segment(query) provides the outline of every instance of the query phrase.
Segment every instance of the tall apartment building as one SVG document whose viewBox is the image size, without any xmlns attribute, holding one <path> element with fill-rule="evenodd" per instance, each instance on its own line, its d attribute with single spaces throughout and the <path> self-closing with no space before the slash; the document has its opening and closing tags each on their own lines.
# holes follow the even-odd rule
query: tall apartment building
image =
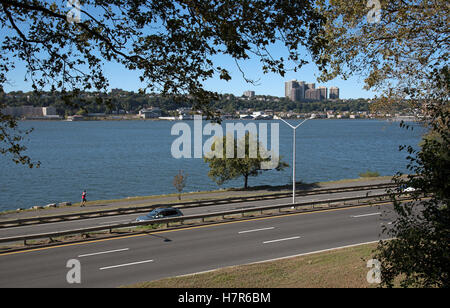
<svg viewBox="0 0 450 308">
<path fill-rule="evenodd" d="M 291 96 L 292 89 L 298 87 L 298 82 L 296 80 L 293 80 L 285 82 L 285 96 L 286 98 L 290 98 Z"/>
<path fill-rule="evenodd" d="M 320 90 L 318 89 L 310 88 L 305 91 L 305 99 L 308 100 L 320 100 Z"/>
<path fill-rule="evenodd" d="M 305 87 L 305 82 L 303 81 L 291 80 L 292 81 L 285 82 L 285 97 L 286 97 L 293 101 L 300 101 L 304 99 Z"/>
<path fill-rule="evenodd" d="M 285 97 L 295 102 L 304 101 L 312 101 L 310 100 L 318 101 L 327 100 L 328 98 L 332 99 L 332 93 L 336 99 L 340 98 L 339 97 L 339 89 L 336 87 L 331 87 L 329 92 L 327 87 L 323 86 L 320 86 L 316 89 L 315 83 L 307 83 L 304 81 L 290 80 L 292 81 L 285 82 Z M 334 88 L 333 92 L 330 90 Z"/>
<path fill-rule="evenodd" d="M 339 99 L 339 88 L 337 87 L 330 87 L 329 92 L 329 99 Z"/>
<path fill-rule="evenodd" d="M 295 102 L 304 100 L 305 95 L 305 91 L 304 86 L 299 86 L 299 87 L 291 89 L 291 93 L 289 97 L 291 99 L 289 100 L 295 101 Z"/>
<path fill-rule="evenodd" d="M 318 88 L 319 94 L 319 100 L 326 100 L 328 97 L 328 91 L 327 87 L 323 86 L 319 86 Z"/>
<path fill-rule="evenodd" d="M 306 89 L 315 89 L 315 83 L 306 83 L 305 85 Z"/>
</svg>

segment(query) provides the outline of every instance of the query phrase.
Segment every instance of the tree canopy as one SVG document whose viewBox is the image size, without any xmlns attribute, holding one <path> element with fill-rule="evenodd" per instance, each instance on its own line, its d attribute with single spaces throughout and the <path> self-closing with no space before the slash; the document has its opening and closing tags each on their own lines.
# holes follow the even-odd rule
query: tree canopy
<svg viewBox="0 0 450 308">
<path fill-rule="evenodd" d="M 408 154 L 408 168 L 411 173 L 406 178 L 399 174 L 394 178 L 399 187 L 393 192 L 402 192 L 404 187 L 414 187 L 413 202 L 399 202 L 396 194 L 392 194 L 396 218 L 390 227 L 383 230 L 392 240 L 380 241 L 375 256 L 380 262 L 382 286 L 393 286 L 395 281 L 400 281 L 401 286 L 449 287 L 450 283 L 449 277 L 450 261 L 450 226 L 449 167 L 450 148 L 449 144 L 450 118 L 449 95 L 450 76 L 448 71 L 449 51 L 449 24 L 450 8 L 446 0 L 394 0 L 370 1 L 322 0 L 317 2 L 321 12 L 327 20 L 321 34 L 327 43 L 318 59 L 325 65 L 320 80 L 327 80 L 340 76 L 345 78 L 353 74 L 363 76 L 366 88 L 378 90 L 381 94 L 377 99 L 376 108 L 388 109 L 400 102 L 408 101 L 423 112 L 424 117 L 422 122 L 429 130 L 418 150 L 409 145 L 401 146 Z"/>
<path fill-rule="evenodd" d="M 326 45 L 320 52 L 318 61 L 324 65 L 319 80 L 323 81 L 330 80 L 338 76 L 345 78 L 354 75 L 364 78 L 365 88 L 374 90 L 380 94 L 378 98 L 378 107 L 388 109 L 397 103 L 408 99 L 417 108 L 430 111 L 424 104 L 439 103 L 432 96 L 433 89 L 437 89 L 434 76 L 438 75 L 445 80 L 445 74 L 448 69 L 449 54 L 450 46 L 448 17 L 450 12 L 447 0 L 413 0 L 409 1 L 395 0 L 368 1 L 362 0 L 356 1 L 334 0 L 330 1 L 318 0 L 319 10 L 326 20 L 321 36 Z M 371 18 L 375 10 L 378 18 Z M 373 6 L 376 2 L 380 6 Z M 448 92 L 443 95 L 448 97 Z"/>
<path fill-rule="evenodd" d="M 313 0 L 290 1 L 286 0 L 265 1 L 261 0 L 223 0 L 219 1 L 201 0 L 160 0 L 156 1 L 138 0 L 72 0 L 68 1 L 20 0 L 0 0 L 0 28 L 2 33 L 0 47 L 0 92 L 10 79 L 9 73 L 19 61 L 26 66 L 26 77 L 36 92 L 48 89 L 64 92 L 67 104 L 82 90 L 106 91 L 109 82 L 105 74 L 106 65 L 112 62 L 121 64 L 126 69 L 137 72 L 143 85 L 142 91 L 153 91 L 175 96 L 187 93 L 192 106 L 212 118 L 215 114 L 209 103 L 217 98 L 217 93 L 205 90 L 202 83 L 209 78 L 231 79 L 229 68 L 217 66 L 213 61 L 214 56 L 223 55 L 230 56 L 239 67 L 239 61 L 257 57 L 261 62 L 262 73 L 273 72 L 283 75 L 287 71 L 286 60 L 296 64 L 291 69 L 297 69 L 306 63 L 302 47 L 314 57 L 319 54 L 322 44 L 316 35 L 320 30 L 323 20 L 314 7 Z M 0 118 L 2 152 L 6 151 L 22 157 L 15 141 L 9 137 L 16 126 L 13 120 Z M 280 42 L 287 50 L 287 57 L 273 55 L 269 49 Z M 99 103 L 106 103 L 99 97 Z"/>
<path fill-rule="evenodd" d="M 316 55 L 320 47 L 315 38 L 322 20 L 313 7 L 311 1 L 265 1 L 251 0 L 217 1 L 162 0 L 158 1 L 89 0 L 79 1 L 80 21 L 68 22 L 67 1 L 11 0 L 1 0 L 0 23 L 2 30 L 7 30 L 2 42 L 0 86 L 7 82 L 7 73 L 17 60 L 25 62 L 28 76 L 35 91 L 50 87 L 60 90 L 73 91 L 92 89 L 102 90 L 108 86 L 103 64 L 113 61 L 120 63 L 127 69 L 137 71 L 147 90 L 176 94 L 185 93 L 192 95 L 201 107 L 207 108 L 200 103 L 208 102 L 213 97 L 203 89 L 202 82 L 214 76 L 227 80 L 231 78 L 227 69 L 213 64 L 212 56 L 220 54 L 228 55 L 237 60 L 244 60 L 256 55 L 261 60 L 263 72 L 273 71 L 284 75 L 286 68 L 282 57 L 275 58 L 267 48 L 279 41 L 283 42 L 289 53 L 288 60 L 293 60 L 300 66 L 305 63 L 298 52 L 301 45 Z"/>
</svg>

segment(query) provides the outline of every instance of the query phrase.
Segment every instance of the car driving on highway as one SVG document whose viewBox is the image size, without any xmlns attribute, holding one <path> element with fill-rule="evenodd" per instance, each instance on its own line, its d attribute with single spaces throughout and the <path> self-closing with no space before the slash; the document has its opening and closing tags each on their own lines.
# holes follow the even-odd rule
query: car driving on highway
<svg viewBox="0 0 450 308">
<path fill-rule="evenodd" d="M 153 210 L 149 213 L 146 215 L 137 217 L 135 222 L 145 221 L 163 218 L 170 218 L 174 217 L 183 216 L 182 212 L 178 209 L 168 207 L 170 208 L 158 208 Z"/>
<path fill-rule="evenodd" d="M 410 192 L 414 192 L 416 189 L 413 187 L 409 186 L 405 184 L 402 184 L 400 187 L 402 191 L 403 192 L 405 193 Z"/>
</svg>

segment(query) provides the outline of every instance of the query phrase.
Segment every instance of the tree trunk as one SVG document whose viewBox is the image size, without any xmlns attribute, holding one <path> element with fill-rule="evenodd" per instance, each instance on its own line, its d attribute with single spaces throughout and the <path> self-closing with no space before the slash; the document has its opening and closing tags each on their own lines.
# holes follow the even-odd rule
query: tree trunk
<svg viewBox="0 0 450 308">
<path fill-rule="evenodd" d="M 248 175 L 244 175 L 244 181 L 245 179 L 244 188 L 247 189 L 248 187 Z"/>
</svg>

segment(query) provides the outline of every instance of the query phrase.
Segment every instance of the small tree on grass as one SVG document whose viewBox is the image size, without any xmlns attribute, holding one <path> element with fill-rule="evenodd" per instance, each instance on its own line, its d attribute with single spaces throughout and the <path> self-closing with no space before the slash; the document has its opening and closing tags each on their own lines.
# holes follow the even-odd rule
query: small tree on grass
<svg viewBox="0 0 450 308">
<path fill-rule="evenodd" d="M 186 184 L 187 176 L 182 170 L 179 170 L 179 173 L 174 177 L 173 184 L 176 189 L 178 192 L 178 200 L 181 200 L 181 193 L 184 188 Z"/>
<path fill-rule="evenodd" d="M 227 137 L 223 137 L 222 140 L 218 139 L 212 144 L 211 151 L 217 154 L 223 151 L 222 157 L 211 157 L 205 156 L 203 160 L 209 164 L 210 170 L 208 174 L 211 179 L 219 185 L 222 185 L 223 183 L 236 178 L 243 177 L 244 179 L 244 188 L 248 188 L 248 178 L 251 176 L 256 176 L 267 170 L 272 170 L 274 169 L 278 171 L 282 170 L 290 165 L 280 160 L 280 158 L 269 155 L 268 151 L 264 148 L 263 144 L 258 142 L 255 138 L 248 133 L 244 137 L 238 140 L 234 137 L 234 153 L 233 158 L 226 158 Z M 252 147 L 257 148 L 255 158 L 250 155 Z M 244 150 L 244 154 L 240 158 L 238 154 L 240 148 Z M 264 163 L 271 166 L 270 169 L 264 168 L 262 167 Z M 221 146 L 221 151 L 216 148 Z"/>
</svg>

